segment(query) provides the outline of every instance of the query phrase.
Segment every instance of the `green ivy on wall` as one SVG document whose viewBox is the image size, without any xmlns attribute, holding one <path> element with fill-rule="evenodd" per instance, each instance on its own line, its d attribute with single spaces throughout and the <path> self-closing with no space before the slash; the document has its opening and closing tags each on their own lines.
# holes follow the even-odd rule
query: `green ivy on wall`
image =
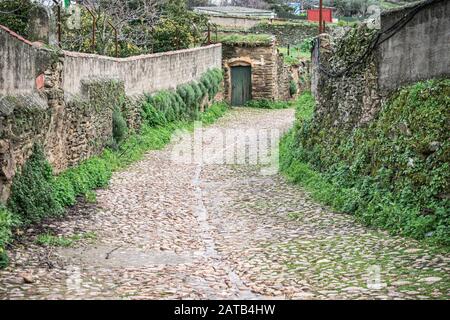
<svg viewBox="0 0 450 320">
<path fill-rule="evenodd" d="M 354 214 L 359 220 L 368 225 L 387 229 L 394 233 L 419 239 L 425 239 L 446 246 L 450 246 L 450 133 L 448 129 L 450 116 L 450 79 L 420 82 L 400 90 L 385 104 L 375 120 L 365 126 L 352 129 L 340 128 L 312 117 L 314 101 L 310 94 L 302 95 L 302 101 L 298 104 L 297 119 L 294 129 L 283 139 L 281 150 L 281 168 L 291 179 L 307 186 L 319 200 L 331 205 L 340 211 Z"/>
<path fill-rule="evenodd" d="M 116 144 L 114 148 L 106 148 L 100 156 L 93 157 L 84 161 L 75 167 L 68 169 L 57 176 L 53 176 L 51 166 L 45 158 L 42 146 L 36 144 L 31 155 L 13 179 L 12 191 L 6 207 L 0 205 L 0 267 L 6 267 L 8 260 L 5 249 L 12 240 L 12 229 L 38 223 L 46 218 L 63 215 L 65 207 L 75 204 L 78 196 L 85 195 L 95 188 L 106 187 L 114 171 L 124 167 L 141 158 L 147 150 L 163 148 L 170 140 L 173 132 L 178 129 L 193 129 L 192 120 L 199 120 L 206 124 L 211 123 L 224 114 L 228 107 L 225 103 L 214 103 L 203 113 L 199 112 L 202 101 L 207 97 L 212 99 L 220 89 L 223 77 L 221 69 L 210 69 L 199 80 L 180 86 L 176 90 L 164 90 L 147 97 L 140 101 L 143 122 L 139 132 L 133 132 L 128 130 L 124 116 L 124 110 L 128 107 L 121 104 L 132 103 L 126 99 L 107 99 L 103 101 L 106 105 L 102 105 L 102 90 L 109 86 L 91 86 L 96 99 L 92 108 L 110 108 L 113 101 L 114 105 L 112 121 L 113 135 Z"/>
</svg>

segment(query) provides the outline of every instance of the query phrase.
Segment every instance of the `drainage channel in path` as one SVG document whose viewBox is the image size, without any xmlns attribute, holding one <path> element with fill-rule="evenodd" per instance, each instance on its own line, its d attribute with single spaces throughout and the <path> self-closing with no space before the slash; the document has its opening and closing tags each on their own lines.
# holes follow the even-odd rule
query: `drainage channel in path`
<svg viewBox="0 0 450 320">
<path fill-rule="evenodd" d="M 197 205 L 195 212 L 200 229 L 200 235 L 204 242 L 205 246 L 205 256 L 213 261 L 214 266 L 217 267 L 221 266 L 228 274 L 229 281 L 235 292 L 237 292 L 237 299 L 244 299 L 253 300 L 267 298 L 255 293 L 248 289 L 240 278 L 220 256 L 215 247 L 214 239 L 211 233 L 211 227 L 208 221 L 208 212 L 204 204 L 201 186 L 201 181 L 202 163 L 197 166 L 193 180 L 193 184 L 195 188 L 195 194 Z"/>
</svg>

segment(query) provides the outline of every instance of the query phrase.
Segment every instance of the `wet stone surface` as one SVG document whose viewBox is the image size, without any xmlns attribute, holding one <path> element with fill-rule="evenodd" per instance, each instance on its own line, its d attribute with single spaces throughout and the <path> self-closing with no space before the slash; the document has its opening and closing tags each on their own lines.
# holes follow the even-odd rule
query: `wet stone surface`
<svg viewBox="0 0 450 320">
<path fill-rule="evenodd" d="M 279 174 L 265 175 L 260 164 L 229 164 L 173 163 L 170 146 L 163 151 L 150 151 L 145 157 L 122 172 L 115 173 L 109 188 L 97 191 L 97 204 L 78 203 L 63 219 L 45 222 L 41 227 L 27 230 L 10 251 L 11 266 L 0 272 L 0 298 L 5 299 L 223 299 L 438 299 L 448 299 L 450 295 L 450 256 L 412 240 L 389 235 L 385 232 L 369 229 L 355 222 L 351 216 L 337 213 L 314 202 L 303 189 L 286 182 Z M 275 129 L 283 131 L 292 125 L 294 110 L 255 110 L 242 108 L 236 109 L 205 130 L 219 132 L 231 129 Z M 83 238 L 66 248 L 36 245 L 37 234 L 49 231 L 60 236 L 88 233 L 95 234 L 95 238 Z M 207 138 L 203 143 L 210 148 L 216 144 L 216 149 L 227 148 L 223 140 Z"/>
</svg>

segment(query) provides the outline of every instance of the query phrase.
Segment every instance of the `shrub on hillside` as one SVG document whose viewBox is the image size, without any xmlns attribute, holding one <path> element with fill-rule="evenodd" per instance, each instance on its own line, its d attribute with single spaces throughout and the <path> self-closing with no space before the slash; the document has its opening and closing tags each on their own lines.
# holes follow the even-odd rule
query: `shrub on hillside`
<svg viewBox="0 0 450 320">
<path fill-rule="evenodd" d="M 113 123 L 113 138 L 117 144 L 119 144 L 125 139 L 128 130 L 126 121 L 125 120 L 122 113 L 119 108 L 114 108 L 112 117 Z"/>
<path fill-rule="evenodd" d="M 4 206 L 0 204 L 0 269 L 6 267 L 8 263 L 8 257 L 6 253 L 6 246 L 11 240 L 12 233 L 11 230 L 13 226 L 13 218 L 11 214 Z"/>
<path fill-rule="evenodd" d="M 43 148 L 39 145 L 35 143 L 31 156 L 28 158 L 23 167 L 14 177 L 11 189 L 11 195 L 8 201 L 8 207 L 11 211 L 19 215 L 20 219 L 24 224 L 28 224 L 38 222 L 45 217 L 59 215 L 62 213 L 62 208 L 56 200 L 53 188 L 53 179 L 52 168 L 45 158 Z"/>
<path fill-rule="evenodd" d="M 450 200 L 448 196 L 450 187 L 450 134 L 448 127 L 450 116 L 449 99 L 450 79 L 421 82 L 404 88 L 392 96 L 379 113 L 376 119 L 368 125 L 348 130 L 318 122 L 313 118 L 303 118 L 299 112 L 294 130 L 285 138 L 282 159 L 282 168 L 295 180 L 308 184 L 312 181 L 322 181 L 308 185 L 315 190 L 318 197 L 341 211 L 355 214 L 361 221 L 369 225 L 385 228 L 395 233 L 420 239 L 427 238 L 444 245 L 450 245 Z M 304 178 L 313 174 L 317 180 Z M 331 187 L 317 189 L 319 185 L 326 185 Z"/>
<path fill-rule="evenodd" d="M 182 120 L 188 120 L 197 119 L 199 115 L 200 106 L 203 100 L 207 95 L 210 100 L 219 92 L 223 77 L 221 69 L 211 69 L 204 74 L 199 81 L 193 81 L 189 83 L 180 85 L 174 90 L 164 90 L 150 96 L 147 96 L 142 105 L 142 113 L 147 125 L 152 126 L 156 126 L 171 122 Z"/>
</svg>

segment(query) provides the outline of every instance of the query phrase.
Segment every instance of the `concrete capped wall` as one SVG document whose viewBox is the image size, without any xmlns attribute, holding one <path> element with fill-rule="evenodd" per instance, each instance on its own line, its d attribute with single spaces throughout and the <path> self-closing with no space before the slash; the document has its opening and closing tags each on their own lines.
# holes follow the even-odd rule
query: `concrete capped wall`
<svg viewBox="0 0 450 320">
<path fill-rule="evenodd" d="M 172 89 L 179 85 L 198 79 L 203 73 L 212 68 L 220 68 L 222 63 L 222 52 L 220 43 L 207 46 L 182 50 L 123 58 L 115 58 L 91 54 L 64 51 L 60 57 L 63 63 L 63 70 L 62 74 L 63 88 L 66 96 L 82 95 L 82 82 L 87 80 L 106 79 L 123 81 L 125 85 L 125 91 L 127 95 L 135 95 L 153 92 L 164 89 Z M 49 66 L 53 62 L 59 58 L 57 53 L 37 46 L 4 27 L 0 26 L 0 86 L 0 95 L 30 94 L 37 91 L 37 79 Z"/>
<path fill-rule="evenodd" d="M 6 28 L 0 25 L 0 95 L 19 94 L 29 94 L 35 91 L 37 76 L 45 70 L 52 59 L 52 55 L 50 51 L 45 49 L 39 50 L 30 42 Z"/>
<path fill-rule="evenodd" d="M 181 84 L 196 80 L 210 68 L 221 68 L 221 44 L 215 44 L 209 46 L 148 55 L 144 55 L 127 58 L 114 58 L 90 54 L 70 52 L 64 52 L 64 70 L 63 87 L 67 96 L 82 94 L 82 81 L 98 78 L 119 80 L 124 82 L 126 95 L 135 95 L 153 92 L 164 89 L 172 89 Z"/>
<path fill-rule="evenodd" d="M 378 80 L 380 88 L 390 90 L 397 88 L 401 85 L 432 78 L 450 76 L 450 1 L 446 0 L 436 0 L 416 14 L 413 19 L 406 24 L 401 30 L 386 41 L 381 44 L 378 51 L 378 72 L 379 76 Z M 391 26 L 403 16 L 409 9 L 402 9 L 384 13 L 381 17 L 381 24 L 384 31 Z"/>
</svg>

